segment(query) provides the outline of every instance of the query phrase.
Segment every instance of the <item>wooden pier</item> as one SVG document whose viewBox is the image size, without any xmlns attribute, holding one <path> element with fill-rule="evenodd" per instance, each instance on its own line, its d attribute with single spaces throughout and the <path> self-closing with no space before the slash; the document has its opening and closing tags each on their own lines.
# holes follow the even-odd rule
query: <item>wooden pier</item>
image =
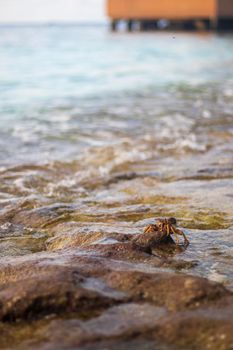
<svg viewBox="0 0 233 350">
<path fill-rule="evenodd" d="M 126 22 L 128 31 L 139 30 L 155 30 L 168 28 L 186 30 L 233 30 L 233 0 L 107 0 L 107 13 L 111 21 L 111 27 L 113 31 L 117 31 L 119 22 L 122 21 Z"/>
</svg>

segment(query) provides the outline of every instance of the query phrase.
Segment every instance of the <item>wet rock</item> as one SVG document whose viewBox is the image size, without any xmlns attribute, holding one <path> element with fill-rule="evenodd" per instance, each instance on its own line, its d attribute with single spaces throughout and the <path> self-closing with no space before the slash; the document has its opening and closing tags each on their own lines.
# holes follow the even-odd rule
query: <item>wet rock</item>
<svg viewBox="0 0 233 350">
<path fill-rule="evenodd" d="M 31 253 L 41 251 L 45 249 L 45 243 L 47 236 L 45 232 L 41 232 L 35 229 L 27 228 L 22 225 L 17 225 L 8 222 L 0 226 L 0 257 L 15 256 L 30 254 Z"/>
<path fill-rule="evenodd" d="M 232 331 L 233 327 L 233 315 L 232 298 L 229 304 L 226 300 L 226 306 L 222 308 L 204 308 L 200 310 L 178 313 L 164 318 L 161 322 L 159 327 L 154 334 L 157 339 L 164 340 L 168 344 L 174 344 L 179 348 L 183 349 L 204 350 L 208 349 L 215 350 L 228 350 L 233 349 L 233 335 Z"/>
<path fill-rule="evenodd" d="M 57 320 L 53 320 L 38 330 L 36 336 L 38 342 L 33 341 L 34 345 L 37 349 L 45 350 L 57 348 L 61 349 L 74 348 L 82 349 L 84 347 L 88 345 L 94 349 L 101 340 L 107 340 L 111 339 L 113 343 L 120 340 L 121 341 L 134 338 L 138 335 L 152 331 L 157 325 L 162 317 L 166 315 L 166 311 L 164 309 L 149 305 L 150 304 L 125 304 L 123 305 L 110 308 L 104 312 L 101 315 L 90 320 L 84 321 L 75 319 Z M 32 342 L 30 341 L 25 341 L 23 345 L 24 349 L 31 348 Z"/>
<path fill-rule="evenodd" d="M 133 172 L 129 172 L 125 173 L 117 173 L 113 176 L 112 176 L 105 182 L 105 186 L 109 186 L 109 185 L 117 183 L 123 181 L 128 181 L 136 179 L 137 177 L 141 177 L 143 175 Z"/>
<path fill-rule="evenodd" d="M 149 337 L 144 338 L 140 335 L 136 335 L 134 338 L 130 339 L 120 339 L 100 341 L 96 343 L 92 344 L 83 345 L 80 349 L 81 350 L 93 350 L 93 344 L 95 350 L 111 349 L 112 350 L 153 350 L 157 349 L 162 350 L 176 350 L 178 349 L 174 346 L 170 345 L 169 346 L 159 341 L 154 339 L 150 339 Z"/>
<path fill-rule="evenodd" d="M 73 248 L 77 248 L 92 245 L 93 243 L 97 243 L 104 240 L 104 239 L 115 240 L 119 242 L 125 242 L 130 241 L 133 236 L 135 232 L 140 231 L 129 226 L 118 227 L 116 224 L 116 228 L 113 224 L 100 224 L 96 223 L 92 225 L 85 223 L 80 223 L 78 224 L 75 222 L 64 223 L 59 223 L 49 229 L 48 231 L 52 238 L 48 239 L 46 243 L 47 249 L 51 251 L 55 251 L 61 249 Z M 133 233 L 124 233 L 129 231 Z"/>
<path fill-rule="evenodd" d="M 25 211 L 21 211 L 15 214 L 14 219 L 13 217 L 13 222 L 23 224 L 23 225 L 38 228 L 44 228 L 51 224 L 59 222 L 59 220 L 64 220 L 66 214 L 67 216 L 70 208 L 65 206 L 65 207 L 57 205 L 56 206 L 52 205 L 54 206 L 49 206 Z"/>
<path fill-rule="evenodd" d="M 155 327 L 158 322 L 166 313 L 164 309 L 155 307 L 148 304 L 124 304 L 124 305 L 113 307 L 103 313 L 103 314 L 96 318 L 89 320 L 83 324 L 74 320 L 65 321 L 69 333 L 74 335 L 72 328 L 80 328 L 81 334 L 76 341 L 78 346 L 80 343 L 89 342 L 91 338 L 93 340 L 103 338 L 113 338 L 121 336 L 132 336 L 138 332 L 142 333 Z M 54 338 L 62 339 L 62 335 L 56 331 L 57 326 L 55 321 L 54 324 L 50 326 L 49 332 L 54 335 Z"/>
<path fill-rule="evenodd" d="M 95 314 L 95 312 L 105 308 L 114 303 L 122 298 L 122 294 L 118 294 L 114 292 L 111 294 L 109 289 L 108 295 L 103 288 L 96 291 L 87 284 L 85 286 L 85 278 L 75 270 L 67 268 L 60 269 L 56 267 L 53 271 L 40 273 L 36 278 L 27 278 L 22 281 L 13 282 L 5 285 L 0 292 L 0 320 L 7 322 L 11 322 L 20 319 L 31 319 L 40 318 L 43 316 L 51 314 L 58 314 L 66 312 L 76 312 L 77 314 L 90 313 Z"/>
<path fill-rule="evenodd" d="M 29 201 L 24 201 L 21 203 L 17 203 L 14 205 L 7 206 L 0 215 L 0 224 L 8 222 L 9 224 L 12 223 L 18 225 L 22 225 L 26 227 L 40 228 L 44 228 L 54 223 L 59 223 L 60 220 L 64 220 L 64 218 L 69 216 L 70 211 L 72 211 L 74 207 L 67 205 L 59 204 L 53 205 L 49 205 L 44 207 L 34 208 L 35 204 L 34 204 Z"/>
<path fill-rule="evenodd" d="M 107 235 L 103 234 L 105 233 L 97 232 L 71 232 L 73 233 L 68 233 L 60 235 L 58 235 L 48 240 L 47 239 L 46 245 L 47 249 L 53 251 L 66 248 L 83 247 L 88 246 L 98 241 Z"/>
<path fill-rule="evenodd" d="M 166 267 L 171 268 L 176 271 L 181 271 L 185 270 L 186 271 L 194 268 L 198 266 L 198 262 L 194 260 L 193 261 L 179 260 L 175 260 L 171 258 L 167 258 L 165 259 L 164 260 L 163 267 Z"/>
<path fill-rule="evenodd" d="M 86 320 L 79 320 L 76 318 L 55 319 L 53 318 L 42 321 L 34 321 L 31 326 L 24 327 L 27 328 L 20 334 L 16 327 L 14 334 L 12 328 L 6 330 L 4 336 L 11 335 L 16 338 L 11 344 L 11 349 L 24 350 L 35 349 L 40 350 L 63 349 L 77 348 L 81 350 L 102 349 L 120 349 L 150 349 L 157 348 L 163 350 L 176 350 L 181 349 L 204 350 L 208 349 L 219 350 L 228 350 L 232 349 L 233 334 L 232 333 L 232 311 L 232 305 L 221 309 L 206 308 L 201 310 L 193 310 L 184 312 L 169 313 L 163 308 L 154 306 L 147 303 L 128 303 L 111 307 L 100 315 Z M 20 335 L 20 347 L 17 342 Z"/>
<path fill-rule="evenodd" d="M 69 349 L 73 348 L 83 350 L 108 348 L 115 349 L 142 349 L 149 350 L 155 348 L 167 350 L 190 349 L 230 350 L 233 342 L 232 328 L 233 312 L 233 295 L 221 285 L 202 278 L 163 271 L 158 272 L 156 267 L 164 264 L 164 259 L 149 253 L 130 240 L 119 242 L 108 237 L 99 239 L 98 243 L 91 243 L 91 233 L 82 232 L 77 243 L 77 247 L 34 254 L 12 259 L 8 258 L 1 261 L 0 272 L 0 326 L 1 338 L 0 349 L 35 350 Z M 86 234 L 86 246 L 80 246 L 85 240 Z M 100 237 L 93 237 L 94 241 Z"/>
<path fill-rule="evenodd" d="M 139 246 L 133 242 L 119 242 L 115 241 L 117 242 L 106 244 L 94 244 L 83 248 L 87 252 L 94 251 L 99 253 L 102 257 L 122 260 L 134 262 L 140 262 L 151 261 L 152 265 L 161 266 L 165 261 L 153 255 L 150 247 Z"/>
<path fill-rule="evenodd" d="M 224 287 L 219 284 L 211 282 L 203 278 L 189 276 L 178 274 L 166 273 L 148 274 L 135 271 L 123 271 L 121 272 L 112 272 L 107 277 L 107 284 L 112 288 L 116 288 L 119 290 L 126 292 L 131 296 L 133 300 L 145 300 L 159 306 L 165 306 L 172 311 L 190 308 L 197 308 L 202 305 L 214 303 L 226 297 L 231 294 Z"/>
<path fill-rule="evenodd" d="M 1 262 L 0 275 L 0 286 L 3 288 L 9 283 L 18 281 L 22 283 L 26 279 L 37 279 L 40 275 L 42 279 L 44 274 L 53 274 L 54 272 L 61 271 L 68 269 L 73 269 L 86 277 L 99 277 L 115 269 L 123 269 L 132 268 L 132 265 L 126 262 L 113 260 L 104 258 L 95 254 L 73 250 L 68 250 L 61 252 L 51 252 L 41 253 L 20 257 L 16 257 L 13 259 L 6 258 Z"/>
</svg>

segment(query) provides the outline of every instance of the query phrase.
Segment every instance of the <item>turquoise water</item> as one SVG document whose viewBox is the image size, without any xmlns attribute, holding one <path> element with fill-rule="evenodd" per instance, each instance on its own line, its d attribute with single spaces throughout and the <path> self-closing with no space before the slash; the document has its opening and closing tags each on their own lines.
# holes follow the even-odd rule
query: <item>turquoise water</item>
<svg viewBox="0 0 233 350">
<path fill-rule="evenodd" d="M 79 147 L 85 147 L 92 143 L 106 143 L 106 137 L 99 137 L 95 131 L 106 132 L 112 142 L 116 137 L 111 132 L 109 123 L 123 133 L 137 129 L 137 133 L 142 132 L 164 114 L 169 113 L 171 109 L 181 112 L 188 107 L 187 121 L 191 122 L 203 112 L 207 116 L 218 111 L 219 101 L 214 105 L 211 100 L 219 93 L 219 99 L 228 99 L 232 97 L 233 89 L 233 41 L 231 36 L 218 36 L 210 34 L 161 33 L 141 34 L 111 34 L 106 27 L 52 26 L 16 27 L 0 27 L 0 125 L 1 129 L 0 158 L 4 165 L 26 155 L 34 160 L 59 159 L 65 157 L 75 157 L 75 143 Z M 221 112 L 230 115 L 232 110 L 227 101 L 225 106 L 220 106 Z M 86 133 L 91 133 L 91 139 L 87 137 Z M 62 142 L 62 146 L 56 142 Z"/>
<path fill-rule="evenodd" d="M 22 255 L 45 249 L 43 243 L 54 232 L 59 233 L 61 228 L 68 236 L 73 224 L 86 232 L 104 230 L 112 232 L 138 233 L 156 217 L 176 216 L 182 227 L 186 228 L 191 243 L 189 248 L 173 257 L 192 263 L 188 272 L 222 282 L 233 288 L 232 226 L 233 222 L 233 37 L 204 33 L 125 33 L 111 34 L 106 27 L 54 26 L 2 27 L 0 32 L 0 257 Z M 50 215 L 52 231 L 44 229 Z M 31 215 L 36 215 L 36 221 L 30 220 Z"/>
</svg>

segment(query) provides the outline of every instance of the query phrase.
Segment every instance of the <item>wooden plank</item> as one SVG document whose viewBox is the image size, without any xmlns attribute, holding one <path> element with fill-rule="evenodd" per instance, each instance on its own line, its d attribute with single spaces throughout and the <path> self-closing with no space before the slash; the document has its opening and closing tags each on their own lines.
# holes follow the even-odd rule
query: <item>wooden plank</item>
<svg viewBox="0 0 233 350">
<path fill-rule="evenodd" d="M 108 0 L 107 7 L 107 11 L 109 16 L 114 19 L 151 19 L 164 18 L 173 20 L 174 19 L 181 19 L 204 18 L 216 18 L 216 0 Z M 233 0 L 224 0 L 227 1 L 233 1 Z"/>
</svg>

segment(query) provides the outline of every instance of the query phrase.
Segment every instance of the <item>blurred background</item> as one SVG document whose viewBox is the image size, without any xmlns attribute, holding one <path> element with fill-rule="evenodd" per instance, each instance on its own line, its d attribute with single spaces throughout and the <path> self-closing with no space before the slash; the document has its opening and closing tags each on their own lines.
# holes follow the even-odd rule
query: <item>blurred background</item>
<svg viewBox="0 0 233 350">
<path fill-rule="evenodd" d="M 138 19 L 132 23 L 132 19 L 108 17 L 107 2 L 100 0 L 0 0 L 0 209 L 5 212 L 12 204 L 17 211 L 26 200 L 28 209 L 52 206 L 64 216 L 68 212 L 70 220 L 88 224 L 110 222 L 118 227 L 128 222 L 136 223 L 140 220 L 149 220 L 156 216 L 172 215 L 178 217 L 183 226 L 195 230 L 213 230 L 226 229 L 232 225 L 233 131 L 233 38 L 231 33 L 218 33 L 212 25 L 206 27 L 195 17 L 198 23 L 196 27 L 176 24 L 167 29 L 167 18 L 159 18 L 159 29 L 152 17 L 141 27 Z M 218 267 L 212 263 L 211 251 L 207 254 L 210 240 L 217 238 L 210 231 L 208 242 L 202 241 L 196 233 L 197 244 L 192 253 L 201 256 L 197 272 L 218 279 L 229 279 L 232 269 L 232 259 L 226 259 L 230 245 L 230 236 L 219 232 L 219 241 L 226 240 Z M 19 248 L 15 243 L 4 250 L 4 254 L 25 254 L 25 245 Z M 26 252 L 36 250 L 29 243 Z"/>
</svg>

